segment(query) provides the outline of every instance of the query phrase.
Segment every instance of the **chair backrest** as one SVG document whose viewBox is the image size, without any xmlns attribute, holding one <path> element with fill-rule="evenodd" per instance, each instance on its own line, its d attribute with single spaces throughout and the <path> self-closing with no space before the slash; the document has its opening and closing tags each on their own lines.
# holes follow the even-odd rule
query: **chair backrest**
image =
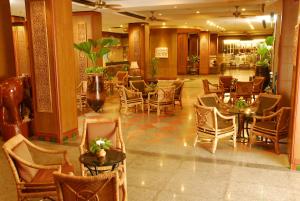
<svg viewBox="0 0 300 201">
<path fill-rule="evenodd" d="M 117 80 L 119 81 L 123 81 L 124 77 L 127 76 L 128 76 L 128 72 L 126 71 L 118 71 L 116 74 Z"/>
<path fill-rule="evenodd" d="M 219 99 L 217 95 L 218 94 L 213 93 L 211 94 L 207 94 L 200 96 L 197 97 L 198 101 L 199 104 L 203 106 L 210 107 L 214 107 L 218 108 L 219 106 Z"/>
<path fill-rule="evenodd" d="M 145 91 L 145 87 L 147 86 L 144 80 L 132 80 L 134 81 L 129 81 L 130 83 L 130 87 L 135 90 L 139 90 L 137 91 L 144 93 Z"/>
<path fill-rule="evenodd" d="M 223 85 L 224 89 L 229 89 L 232 85 L 233 77 L 231 76 L 219 76 L 219 85 Z"/>
<path fill-rule="evenodd" d="M 261 116 L 263 115 L 263 111 L 267 109 L 276 109 L 276 107 L 279 103 L 281 99 L 282 96 L 280 95 L 268 94 L 264 93 L 260 93 L 257 99 L 258 103 L 257 109 L 256 112 L 257 115 Z"/>
<path fill-rule="evenodd" d="M 172 86 L 170 87 L 161 87 L 157 88 L 157 101 L 160 103 L 167 103 L 174 102 L 175 90 L 176 89 Z"/>
<path fill-rule="evenodd" d="M 80 146 L 80 153 L 82 154 L 89 150 L 89 145 L 91 141 L 96 139 L 97 138 L 104 138 L 108 139 L 112 141 L 112 148 L 119 149 L 125 152 L 125 145 L 123 139 L 122 133 L 121 122 L 120 118 L 112 120 L 106 119 L 99 117 L 88 117 L 84 120 L 83 133 L 82 138 Z"/>
<path fill-rule="evenodd" d="M 239 95 L 243 95 L 248 96 L 252 95 L 253 87 L 253 82 L 251 81 L 247 82 L 243 82 L 239 81 L 236 84 L 236 94 Z"/>
<path fill-rule="evenodd" d="M 209 81 L 207 79 L 204 79 L 203 81 L 202 79 L 204 92 L 206 94 L 208 94 L 210 93 L 209 86 Z"/>
<path fill-rule="evenodd" d="M 53 175 L 56 186 L 58 198 L 59 201 L 84 201 L 88 200 L 95 201 L 119 201 L 119 188 L 117 172 L 110 172 L 101 174 L 94 176 L 77 176 L 62 174 L 54 171 Z"/>
<path fill-rule="evenodd" d="M 253 92 L 258 93 L 262 92 L 263 91 L 263 87 L 265 79 L 265 77 L 257 76 L 256 75 L 253 81 Z"/>
<path fill-rule="evenodd" d="M 279 110 L 280 114 L 277 119 L 277 126 L 276 130 L 280 132 L 281 131 L 288 131 L 290 117 L 290 113 L 291 109 L 290 107 L 283 107 Z"/>
<path fill-rule="evenodd" d="M 196 126 L 203 129 L 214 130 L 215 130 L 216 126 L 216 115 L 214 107 L 208 107 L 196 104 L 194 104 L 196 121 Z"/>
<path fill-rule="evenodd" d="M 3 149 L 8 160 L 11 168 L 13 172 L 14 177 L 17 184 L 23 181 L 28 182 L 30 182 L 34 177 L 37 174 L 38 170 L 34 168 L 32 168 L 25 164 L 30 164 L 34 163 L 34 161 L 30 152 L 29 147 L 31 146 L 35 146 L 22 135 L 18 134 L 10 139 L 3 145 Z"/>
<path fill-rule="evenodd" d="M 178 80 L 177 80 L 173 82 L 172 85 L 173 86 L 175 87 L 175 98 L 180 98 L 182 94 L 183 84 L 184 86 L 184 81 Z"/>
</svg>

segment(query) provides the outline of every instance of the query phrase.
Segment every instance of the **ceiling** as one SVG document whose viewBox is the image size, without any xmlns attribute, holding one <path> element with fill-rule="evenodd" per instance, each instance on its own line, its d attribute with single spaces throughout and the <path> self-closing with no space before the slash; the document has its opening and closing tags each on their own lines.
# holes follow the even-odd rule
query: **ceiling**
<svg viewBox="0 0 300 201">
<path fill-rule="evenodd" d="M 121 10 L 115 11 L 108 9 L 98 9 L 97 11 L 102 13 L 103 20 L 103 31 L 120 32 L 126 31 L 127 24 L 134 22 L 144 22 L 146 21 L 122 15 L 117 12 L 125 11 L 148 17 L 152 16 L 150 11 L 155 11 L 154 15 L 158 18 L 166 20 L 158 22 L 157 21 L 149 22 L 151 27 L 180 28 L 199 28 L 203 30 L 208 30 L 214 32 L 219 32 L 220 34 L 231 33 L 257 34 L 266 33 L 272 33 L 276 16 L 271 18 L 271 13 L 280 13 L 281 9 L 281 0 L 197 0 L 106 0 L 107 3 L 118 4 L 122 5 Z M 10 0 L 12 15 L 25 16 L 25 0 Z M 77 4 L 73 4 L 73 11 L 84 11 L 93 10 L 93 8 L 86 6 Z M 243 18 L 234 16 L 233 13 L 236 9 L 235 6 L 239 6 L 238 11 L 242 13 Z M 265 22 L 266 28 L 263 27 L 263 19 Z M 265 4 L 264 9 L 262 9 L 262 4 Z"/>
</svg>

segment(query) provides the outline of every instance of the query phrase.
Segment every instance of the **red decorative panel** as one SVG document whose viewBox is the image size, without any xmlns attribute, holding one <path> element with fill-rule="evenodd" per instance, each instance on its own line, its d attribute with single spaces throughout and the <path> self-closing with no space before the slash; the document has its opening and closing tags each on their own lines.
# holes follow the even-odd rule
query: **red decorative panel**
<svg viewBox="0 0 300 201">
<path fill-rule="evenodd" d="M 44 0 L 40 1 L 29 1 L 30 3 L 31 28 L 32 34 L 32 43 L 33 51 L 34 69 L 35 81 L 37 112 L 52 112 L 52 97 L 51 90 L 50 73 L 49 58 L 48 37 L 47 32 L 46 9 L 45 1 Z"/>
</svg>

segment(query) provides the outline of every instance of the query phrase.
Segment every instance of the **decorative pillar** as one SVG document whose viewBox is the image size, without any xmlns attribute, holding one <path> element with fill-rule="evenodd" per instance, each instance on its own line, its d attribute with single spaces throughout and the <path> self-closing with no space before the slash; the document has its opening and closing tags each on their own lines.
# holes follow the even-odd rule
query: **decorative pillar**
<svg viewBox="0 0 300 201">
<path fill-rule="evenodd" d="M 71 0 L 26 0 L 26 13 L 28 24 L 29 41 L 31 52 L 31 72 L 33 85 L 34 105 L 34 136 L 47 140 L 54 141 L 61 143 L 69 137 L 77 135 L 78 131 L 77 126 L 77 115 L 75 89 L 74 55 L 73 42 L 72 15 L 72 7 Z"/>
<path fill-rule="evenodd" d="M 14 56 L 14 47 L 13 42 L 12 25 L 10 7 L 10 5 L 9 0 L 1 0 L 0 3 L 0 28 L 1 26 L 0 36 L 0 81 L 10 77 L 12 77 L 16 75 L 16 70 Z"/>
<path fill-rule="evenodd" d="M 128 27 L 129 43 L 129 51 L 128 60 L 131 61 L 137 61 L 139 66 L 140 67 L 143 78 L 146 74 L 149 64 L 149 24 L 145 23 L 129 23 Z"/>
<path fill-rule="evenodd" d="M 210 50 L 209 46 L 210 40 L 210 33 L 205 31 L 206 32 L 200 32 L 200 65 L 199 74 L 203 74 L 204 75 L 209 74 L 209 58 Z"/>
<path fill-rule="evenodd" d="M 81 12 L 73 12 L 73 25 L 74 43 L 78 43 L 86 41 L 89 39 L 100 39 L 102 36 L 102 14 L 98 12 L 92 11 L 85 11 Z M 84 53 L 77 51 L 75 51 L 75 66 L 76 86 L 82 81 L 87 79 L 85 74 L 84 72 L 86 67 L 91 65 L 90 61 L 87 58 Z M 102 60 L 99 60 L 99 65 L 103 65 L 103 64 Z"/>
<path fill-rule="evenodd" d="M 283 5 L 282 14 L 281 33 L 279 39 L 280 40 L 279 45 L 279 54 L 278 56 L 279 58 L 277 88 L 277 93 L 282 95 L 282 99 L 281 104 L 284 106 L 290 106 L 292 93 L 292 89 L 293 67 L 293 56 L 292 52 L 295 46 L 294 42 L 295 26 L 297 25 L 298 15 L 298 6 L 299 2 L 294 0 L 282 0 Z"/>
</svg>

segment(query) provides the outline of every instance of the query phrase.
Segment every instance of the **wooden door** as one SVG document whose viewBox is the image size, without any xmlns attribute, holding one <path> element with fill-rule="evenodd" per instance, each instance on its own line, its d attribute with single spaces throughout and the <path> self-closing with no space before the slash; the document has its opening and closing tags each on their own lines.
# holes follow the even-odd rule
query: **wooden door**
<svg viewBox="0 0 300 201">
<path fill-rule="evenodd" d="M 177 38 L 177 71 L 178 75 L 183 75 L 187 74 L 187 66 L 188 48 L 188 34 L 186 33 L 178 33 Z"/>
</svg>

